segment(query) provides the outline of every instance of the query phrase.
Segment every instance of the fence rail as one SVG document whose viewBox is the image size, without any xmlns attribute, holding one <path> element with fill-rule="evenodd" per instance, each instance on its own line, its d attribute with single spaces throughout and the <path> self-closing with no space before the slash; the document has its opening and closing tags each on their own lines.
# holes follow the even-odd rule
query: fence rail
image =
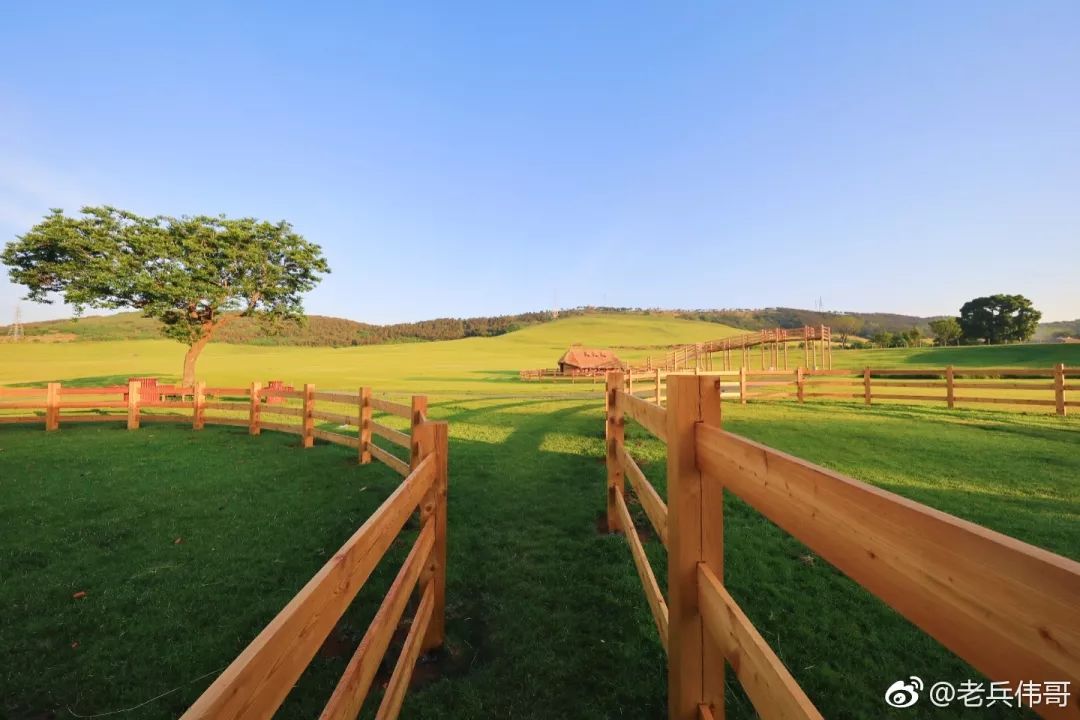
<svg viewBox="0 0 1080 720">
<path fill-rule="evenodd" d="M 356 718 L 415 589 L 421 600 L 377 713 L 376 718 L 397 718 L 419 653 L 442 645 L 444 638 L 448 460 L 447 423 L 426 420 L 427 396 L 413 396 L 410 406 L 372 397 L 370 387 L 355 392 L 317 392 L 309 383 L 300 391 L 254 383 L 248 387 L 164 386 L 142 380 L 123 386 L 65 388 L 61 383 L 50 383 L 44 388 L 0 388 L 0 410 L 38 410 L 42 415 L 0 415 L 0 422 L 41 423 L 51 432 L 68 423 L 118 421 L 135 431 L 144 422 L 190 422 L 196 431 L 208 424 L 246 426 L 253 436 L 270 429 L 300 435 L 303 447 L 311 447 L 316 439 L 357 448 L 361 464 L 376 458 L 405 477 L 399 486 L 182 716 L 186 720 L 264 720 L 272 717 L 413 513 L 419 510 L 420 529 L 414 544 L 321 716 L 326 719 Z M 408 419 L 409 434 L 372 421 L 373 410 Z M 410 452 L 408 463 L 372 442 L 373 433 Z M 316 419 L 336 423 L 337 427 L 315 427 Z M 267 416 L 291 422 L 268 422 Z M 339 432 L 355 427 L 355 434 Z M 298 400 L 298 405 L 278 404 Z"/>
<path fill-rule="evenodd" d="M 836 370 L 797 368 L 793 370 L 748 370 L 716 371 L 696 374 L 717 379 L 721 397 L 741 402 L 786 399 L 804 402 L 808 399 L 861 399 L 866 406 L 883 401 L 899 401 L 940 404 L 952 409 L 960 405 L 1006 405 L 1052 408 L 1057 415 L 1067 415 L 1069 408 L 1080 408 L 1080 383 L 1069 383 L 1070 378 L 1080 378 L 1080 369 L 1059 364 L 1049 368 L 958 368 L 951 366 L 940 368 L 872 368 Z M 624 372 L 624 388 L 660 406 L 665 400 L 664 384 L 673 373 L 655 371 L 648 373 Z M 652 389 L 643 392 L 639 390 L 644 386 Z"/>
<path fill-rule="evenodd" d="M 446 423 L 424 421 L 414 428 L 416 462 L 396 490 L 240 654 L 184 714 L 181 720 L 265 720 L 272 717 L 415 511 L 419 510 L 421 530 L 334 690 L 320 717 L 337 720 L 357 718 L 414 590 L 419 590 L 420 602 L 376 714 L 376 718 L 397 718 L 420 652 L 436 648 L 444 643 L 448 432 Z"/>
<path fill-rule="evenodd" d="M 724 664 L 729 662 L 761 718 L 817 718 L 821 715 L 724 586 L 723 497 L 725 489 L 746 502 L 991 679 L 1015 685 L 1023 681 L 1080 683 L 1080 563 L 1022 542 L 725 431 L 722 427 L 722 380 L 714 375 L 672 375 L 668 380 L 668 407 L 662 408 L 629 395 L 622 373 L 612 372 L 607 379 L 606 410 L 608 528 L 625 534 L 668 660 L 669 718 L 677 720 L 724 717 Z M 667 505 L 625 449 L 624 423 L 629 416 L 667 444 Z M 668 554 L 668 598 L 663 598 L 626 504 L 627 478 Z M 1041 705 L 1034 708 L 1046 718 L 1080 718 L 1080 705 Z M 630 412 L 638 403 L 649 404 L 650 412 Z"/>
<path fill-rule="evenodd" d="M 144 422 L 191 422 L 194 429 L 201 429 L 207 424 L 246 425 L 253 436 L 269 430 L 300 435 L 303 447 L 311 447 L 316 439 L 357 448 L 360 462 L 367 465 L 373 457 L 404 476 L 409 474 L 410 462 L 396 456 L 391 450 L 395 446 L 412 452 L 416 427 L 425 420 L 427 396 L 413 396 L 411 406 L 372 396 L 371 388 L 360 388 L 358 392 L 318 391 L 309 383 L 299 390 L 252 383 L 247 387 L 208 386 L 201 382 L 188 386 L 149 384 L 144 380 L 131 380 L 126 386 L 66 387 L 59 383 L 50 383 L 44 388 L 0 388 L 0 423 L 43 423 L 47 431 L 59 430 L 63 423 L 124 421 L 134 431 Z M 409 431 L 405 432 L 374 420 L 374 412 L 409 420 Z M 384 448 L 374 443 L 374 435 L 388 441 L 391 446 Z M 24 410 L 37 411 L 41 414 L 3 413 Z"/>
</svg>

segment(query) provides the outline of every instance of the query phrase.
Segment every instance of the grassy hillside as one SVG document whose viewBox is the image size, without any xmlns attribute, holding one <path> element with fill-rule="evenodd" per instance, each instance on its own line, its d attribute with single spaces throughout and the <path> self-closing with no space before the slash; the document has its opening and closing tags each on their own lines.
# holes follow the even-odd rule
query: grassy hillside
<svg viewBox="0 0 1080 720">
<path fill-rule="evenodd" d="M 524 328 L 549 323 L 551 315 L 545 311 L 511 315 L 469 318 L 442 318 L 409 323 L 377 325 L 336 317 L 309 315 L 305 324 L 285 323 L 271 330 L 251 318 L 240 318 L 218 330 L 215 342 L 280 346 L 321 346 L 338 347 L 498 336 Z M 602 324 L 608 317 L 649 320 L 664 318 L 713 324 L 720 328 L 709 338 L 726 336 L 732 327 L 747 332 L 778 327 L 788 328 L 835 324 L 837 313 L 787 308 L 771 308 L 755 310 L 654 310 L 583 307 L 561 311 L 562 318 L 585 317 Z M 156 339 L 160 337 L 159 324 L 135 312 L 32 323 L 25 324 L 26 336 L 40 340 L 61 341 L 86 341 Z M 868 337 L 879 331 L 902 332 L 918 326 L 926 336 L 929 332 L 928 322 L 934 318 L 896 314 L 850 312 L 861 324 L 855 336 Z M 1037 342 L 1048 342 L 1056 331 L 1080 335 L 1080 320 L 1069 322 L 1042 323 L 1033 338 Z M 0 326 L 0 341 L 6 336 L 7 326 Z M 624 344 L 617 336 L 610 344 Z"/>
<path fill-rule="evenodd" d="M 1043 342 L 1052 340 L 1055 335 L 1063 334 L 1075 338 L 1080 338 L 1080 319 L 1069 321 L 1044 322 L 1039 324 L 1034 337 L 1034 341 Z"/>
<path fill-rule="evenodd" d="M 1058 363 L 1074 366 L 1080 365 L 1080 344 L 1019 344 L 999 346 L 979 346 L 858 350 L 834 350 L 834 368 L 891 367 L 913 366 L 939 368 L 951 365 L 959 367 L 1027 367 L 1048 368 Z"/>
<path fill-rule="evenodd" d="M 377 325 L 334 317 L 308 315 L 304 323 L 284 322 L 272 327 L 252 318 L 240 317 L 221 327 L 215 335 L 214 342 L 247 344 L 345 347 L 349 346 L 496 336 L 548 320 L 548 313 L 526 313 L 514 315 L 460 319 L 448 318 L 388 325 Z M 24 324 L 25 335 L 33 341 L 88 341 L 156 339 L 161 337 L 160 323 L 133 312 L 96 316 Z M 4 337 L 7 329 L 0 325 L 0 338 Z"/>
<path fill-rule="evenodd" d="M 591 314 L 560 319 L 521 330 L 499 339 L 509 346 L 563 349 L 574 343 L 592 346 L 644 350 L 652 350 L 655 355 L 672 345 L 698 342 L 740 334 L 746 332 L 723 324 L 677 318 L 662 314 L 653 315 L 623 314 Z"/>
<path fill-rule="evenodd" d="M 343 348 L 268 347 L 212 343 L 204 352 L 199 364 L 199 375 L 212 383 L 247 383 L 253 380 L 283 379 L 292 383 L 312 382 L 327 387 L 347 388 L 367 384 L 381 389 L 438 392 L 475 391 L 499 391 L 499 383 L 513 383 L 514 391 L 550 390 L 550 386 L 521 385 L 516 379 L 520 368 L 553 367 L 560 355 L 572 343 L 619 347 L 619 356 L 635 360 L 673 343 L 699 342 L 739 331 L 717 324 L 658 316 L 592 315 L 566 318 L 497 337 L 414 344 L 400 344 Z M 85 382 L 125 380 L 129 375 L 151 375 L 175 379 L 181 368 L 184 345 L 164 339 L 119 342 L 0 345 L 0 384 L 83 378 Z"/>
<path fill-rule="evenodd" d="M 322 387 L 347 388 L 370 384 L 378 389 L 438 393 L 481 392 L 551 392 L 552 385 L 519 383 L 519 369 L 554 366 L 561 353 L 572 343 L 616 347 L 621 358 L 635 360 L 662 353 L 659 348 L 675 343 L 704 341 L 741 331 L 718 324 L 659 316 L 617 314 L 579 316 L 561 319 L 497 337 L 436 342 L 340 348 L 271 347 L 212 343 L 204 352 L 199 364 L 199 375 L 210 383 L 231 384 L 282 379 L 292 383 L 313 382 Z M 148 375 L 174 380 L 180 372 L 184 346 L 166 339 L 118 342 L 0 345 L 0 385 L 80 378 L 83 384 L 123 381 L 129 376 Z M 946 366 L 989 367 L 993 366 L 1048 367 L 1059 361 L 1071 366 L 1080 365 L 1080 345 L 1051 344 L 987 347 L 927 348 L 834 351 L 835 367 Z M 567 390 L 591 388 L 589 383 L 559 386 Z M 792 354 L 793 364 L 801 354 L 797 351 Z"/>
</svg>

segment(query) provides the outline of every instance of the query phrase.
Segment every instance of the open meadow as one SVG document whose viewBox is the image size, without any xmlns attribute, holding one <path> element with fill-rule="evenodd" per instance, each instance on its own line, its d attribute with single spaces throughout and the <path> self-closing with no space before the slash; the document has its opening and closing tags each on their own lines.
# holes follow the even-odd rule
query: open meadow
<svg viewBox="0 0 1080 720">
<path fill-rule="evenodd" d="M 171 718 L 183 711 L 391 491 L 399 478 L 380 464 L 357 466 L 355 450 L 323 443 L 301 451 L 295 437 L 272 432 L 250 438 L 245 429 L 155 425 L 129 432 L 116 423 L 68 426 L 47 435 L 40 425 L 0 425 L 0 648 L 0 716 L 9 720 L 80 717 L 142 706 L 118 717 Z M 209 345 L 198 374 L 212 384 L 239 385 L 272 379 L 336 390 L 371 385 L 378 392 L 430 394 L 430 417 L 450 423 L 450 482 L 446 652 L 420 668 L 403 715 L 422 718 L 656 718 L 665 714 L 666 659 L 624 539 L 598 531 L 605 509 L 604 411 L 600 385 L 519 383 L 520 368 L 550 367 L 571 342 L 627 348 L 626 358 L 644 357 L 650 347 L 712 339 L 740 331 L 718 325 L 665 318 L 601 316 L 561 320 L 495 338 L 341 349 Z M 726 429 L 1067 557 L 1080 560 L 1080 421 L 1050 414 L 839 402 L 723 404 Z M 979 674 L 741 501 L 730 496 L 724 530 L 728 589 L 826 717 L 964 717 L 963 707 L 892 710 L 881 702 L 886 686 L 911 674 L 958 683 Z M 0 385 L 122 383 L 130 376 L 177 377 L 183 346 L 166 340 L 0 346 Z M 409 545 L 395 544 L 277 717 L 313 717 L 326 700 Z M 835 352 L 837 367 L 1080 365 L 1080 345 Z M 627 448 L 664 495 L 665 446 L 628 424 Z M 754 710 L 729 675 L 729 718 L 754 718 Z M 652 536 L 645 548 L 663 585 L 667 556 Z M 980 717 L 1020 717 L 1018 710 L 985 708 Z M 643 529 L 649 524 L 636 504 L 630 508 Z"/>
</svg>

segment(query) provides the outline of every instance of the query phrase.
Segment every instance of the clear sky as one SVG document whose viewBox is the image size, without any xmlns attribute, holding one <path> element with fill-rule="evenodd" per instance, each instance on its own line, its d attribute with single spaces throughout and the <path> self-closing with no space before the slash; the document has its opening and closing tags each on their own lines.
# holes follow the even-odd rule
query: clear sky
<svg viewBox="0 0 1080 720">
<path fill-rule="evenodd" d="M 0 241 L 25 231 L 50 208 L 105 203 L 147 214 L 222 214 L 290 220 L 302 234 L 323 246 L 334 271 L 307 300 L 307 311 L 376 322 L 511 312 L 586 304 L 675 307 L 809 307 L 922 314 L 954 313 L 967 298 L 997 292 L 1024 293 L 1052 320 L 1080 317 L 1080 2 L 623 2 L 251 3 L 185 3 L 6 3 L 0 14 Z M 21 290 L 5 282 L 0 282 L 0 324 L 8 323 Z M 24 320 L 63 316 L 65 308 L 23 304 Z"/>
</svg>

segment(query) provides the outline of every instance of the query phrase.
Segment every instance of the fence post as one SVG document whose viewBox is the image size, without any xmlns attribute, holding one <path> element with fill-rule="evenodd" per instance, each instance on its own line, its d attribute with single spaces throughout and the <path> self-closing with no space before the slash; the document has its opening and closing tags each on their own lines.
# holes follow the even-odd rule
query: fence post
<svg viewBox="0 0 1080 720">
<path fill-rule="evenodd" d="M 698 469 L 696 431 L 700 423 L 721 426 L 721 401 L 716 379 L 708 376 L 678 376 L 669 379 L 666 424 L 667 437 L 668 529 L 669 681 L 669 720 L 697 720 L 700 705 L 708 705 L 715 719 L 724 718 L 724 658 L 711 642 L 703 642 L 703 627 L 698 602 L 697 572 L 699 563 L 706 563 L 723 583 L 723 489 L 714 477 L 706 481 Z"/>
<path fill-rule="evenodd" d="M 739 368 L 739 392 L 740 404 L 746 404 L 747 400 L 747 390 L 746 367 L 744 366 Z M 669 405 L 670 403 L 670 397 L 669 399 Z"/>
<path fill-rule="evenodd" d="M 410 445 L 410 468 L 415 468 L 423 458 L 418 447 L 416 439 L 418 427 L 425 422 L 428 406 L 427 396 L 421 395 L 413 395 L 411 399 L 410 432 L 410 436 L 411 440 Z"/>
<path fill-rule="evenodd" d="M 864 395 L 864 401 L 865 405 L 872 405 L 871 386 L 871 376 L 869 367 L 865 367 L 863 373 Z"/>
<path fill-rule="evenodd" d="M 946 369 L 946 389 L 947 393 L 946 398 L 948 408 L 953 409 L 955 405 L 954 380 L 954 367 L 950 364 Z"/>
<path fill-rule="evenodd" d="M 421 582 L 435 582 L 433 612 L 421 646 L 426 652 L 442 645 L 445 639 L 445 597 L 447 542 L 448 428 L 447 423 L 424 421 L 413 429 L 414 445 L 421 460 L 432 454 L 436 456 L 436 470 L 431 487 L 420 505 L 420 521 L 422 526 L 427 522 L 434 522 L 434 544 Z"/>
<path fill-rule="evenodd" d="M 314 419 L 313 414 L 315 406 L 315 384 L 305 383 L 303 395 L 303 424 L 302 447 L 307 448 L 313 447 L 314 442 Z"/>
<path fill-rule="evenodd" d="M 194 386 L 193 391 L 193 430 L 202 430 L 205 425 L 205 391 L 206 385 L 205 381 L 197 381 Z"/>
<path fill-rule="evenodd" d="M 658 407 L 662 405 L 661 399 L 662 393 L 661 382 L 662 382 L 660 369 L 658 367 L 655 371 L 655 403 Z"/>
<path fill-rule="evenodd" d="M 606 459 L 608 479 L 607 486 L 607 501 L 606 510 L 608 532 L 617 532 L 620 528 L 617 509 L 617 496 L 625 493 L 624 475 L 618 452 L 624 442 L 624 427 L 623 414 L 617 403 L 617 396 L 623 386 L 623 376 L 621 371 L 610 371 L 607 376 L 605 399 L 606 417 L 605 433 L 606 441 Z"/>
<path fill-rule="evenodd" d="M 261 382 L 252 382 L 250 387 L 249 424 L 249 435 L 260 435 L 261 431 L 260 420 L 261 420 L 260 403 Z"/>
<path fill-rule="evenodd" d="M 1059 363 L 1054 368 L 1054 386 L 1055 394 L 1056 414 L 1064 417 L 1067 413 L 1065 402 L 1065 367 L 1063 363 Z"/>
<path fill-rule="evenodd" d="M 368 465 L 371 461 L 372 418 L 371 387 L 361 387 L 359 391 L 359 463 Z"/>
<path fill-rule="evenodd" d="M 633 394 L 633 371 L 632 367 L 627 367 L 626 386 L 626 390 L 627 394 Z"/>
<path fill-rule="evenodd" d="M 47 384 L 46 397 L 46 406 L 45 427 L 46 431 L 54 431 L 59 429 L 59 403 L 60 383 L 54 383 L 52 382 Z"/>
<path fill-rule="evenodd" d="M 127 406 L 127 430 L 135 430 L 139 428 L 140 416 L 139 403 L 140 399 L 139 396 L 140 386 L 137 381 L 128 381 Z"/>
<path fill-rule="evenodd" d="M 799 403 L 804 403 L 804 395 L 805 383 L 804 368 L 798 367 L 796 370 L 797 398 Z"/>
</svg>

